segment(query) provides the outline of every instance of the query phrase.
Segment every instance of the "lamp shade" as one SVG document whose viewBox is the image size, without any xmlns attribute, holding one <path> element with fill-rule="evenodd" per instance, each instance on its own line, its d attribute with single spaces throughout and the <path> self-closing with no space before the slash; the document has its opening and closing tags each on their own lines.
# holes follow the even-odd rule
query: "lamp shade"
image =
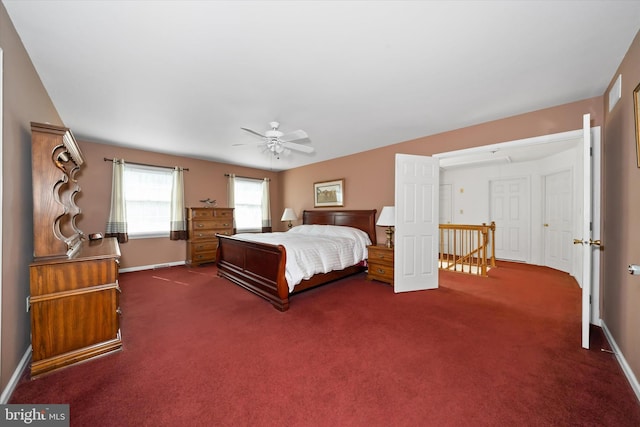
<svg viewBox="0 0 640 427">
<path fill-rule="evenodd" d="M 281 221 L 290 221 L 297 220 L 297 217 L 294 210 L 291 208 L 285 208 L 285 209 L 282 216 Z"/>
<path fill-rule="evenodd" d="M 376 225 L 381 226 L 395 226 L 395 206 L 384 206 L 376 223 Z"/>
</svg>

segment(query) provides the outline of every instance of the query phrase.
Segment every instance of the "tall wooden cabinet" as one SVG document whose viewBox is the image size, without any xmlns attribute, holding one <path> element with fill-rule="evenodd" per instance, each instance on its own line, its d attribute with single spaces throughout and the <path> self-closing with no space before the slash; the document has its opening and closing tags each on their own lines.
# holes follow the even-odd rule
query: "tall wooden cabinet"
<svg viewBox="0 0 640 427">
<path fill-rule="evenodd" d="M 233 235 L 233 208 L 206 208 L 188 207 L 186 213 L 188 229 L 187 255 L 186 264 L 189 266 L 196 266 L 201 264 L 215 261 L 218 244 L 216 234 Z"/>
<path fill-rule="evenodd" d="M 47 124 L 32 123 L 32 168 L 34 215 L 34 259 L 30 266 L 30 298 L 32 353 L 31 376 L 35 377 L 58 368 L 121 349 L 122 345 L 119 324 L 119 304 L 118 267 L 120 252 L 116 239 L 112 238 L 88 241 L 82 231 L 77 228 L 76 219 L 82 213 L 74 201 L 80 190 L 77 175 L 84 161 L 82 154 L 70 130 L 66 128 Z"/>
</svg>

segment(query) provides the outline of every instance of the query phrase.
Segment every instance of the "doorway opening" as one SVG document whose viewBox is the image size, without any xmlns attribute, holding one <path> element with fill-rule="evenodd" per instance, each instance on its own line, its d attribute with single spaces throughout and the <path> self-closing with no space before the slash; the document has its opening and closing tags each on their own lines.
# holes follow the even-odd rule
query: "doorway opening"
<svg viewBox="0 0 640 427">
<path fill-rule="evenodd" d="M 453 223 L 471 224 L 489 222 L 507 214 L 511 222 L 506 224 L 496 221 L 496 258 L 506 260 L 513 260 L 535 265 L 547 266 L 572 274 L 582 287 L 582 259 L 579 248 L 569 243 L 580 234 L 584 221 L 582 204 L 584 183 L 583 175 L 583 130 L 577 130 L 555 134 L 436 154 L 441 168 L 440 187 L 449 186 L 451 195 L 449 220 Z M 593 180 L 592 184 L 593 222 L 593 236 L 600 236 L 600 127 L 591 128 L 593 151 Z M 595 255 L 593 262 L 593 302 L 590 322 L 600 326 L 599 303 L 599 256 Z M 564 223 L 553 229 L 550 225 L 550 217 L 562 219 Z M 555 241 L 561 237 L 564 241 L 555 245 Z M 562 187 L 558 194 L 556 186 Z"/>
</svg>

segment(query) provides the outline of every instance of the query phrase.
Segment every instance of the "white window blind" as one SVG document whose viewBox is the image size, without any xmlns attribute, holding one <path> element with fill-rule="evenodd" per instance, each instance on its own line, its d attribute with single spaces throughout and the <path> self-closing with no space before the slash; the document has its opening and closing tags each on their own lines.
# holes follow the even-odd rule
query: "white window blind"
<svg viewBox="0 0 640 427">
<path fill-rule="evenodd" d="M 236 177 L 234 190 L 235 198 L 235 205 L 234 216 L 237 232 L 260 232 L 262 229 L 262 180 L 251 179 Z"/>
<path fill-rule="evenodd" d="M 124 183 L 128 230 L 130 237 L 169 237 L 170 225 L 172 181 L 172 169 L 137 165 L 125 164 Z"/>
</svg>

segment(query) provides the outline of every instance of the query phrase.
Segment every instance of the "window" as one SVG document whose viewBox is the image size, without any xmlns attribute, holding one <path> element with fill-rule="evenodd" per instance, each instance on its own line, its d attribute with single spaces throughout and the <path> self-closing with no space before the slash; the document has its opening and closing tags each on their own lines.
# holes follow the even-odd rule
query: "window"
<svg viewBox="0 0 640 427">
<path fill-rule="evenodd" d="M 128 232 L 130 237 L 168 237 L 170 230 L 171 200 L 172 188 L 172 169 L 125 164 L 124 180 L 125 198 Z"/>
<path fill-rule="evenodd" d="M 263 187 L 263 181 L 261 180 L 242 178 L 236 177 L 234 191 L 235 205 L 234 216 L 237 232 L 258 232 L 262 231 L 262 209 Z"/>
</svg>

